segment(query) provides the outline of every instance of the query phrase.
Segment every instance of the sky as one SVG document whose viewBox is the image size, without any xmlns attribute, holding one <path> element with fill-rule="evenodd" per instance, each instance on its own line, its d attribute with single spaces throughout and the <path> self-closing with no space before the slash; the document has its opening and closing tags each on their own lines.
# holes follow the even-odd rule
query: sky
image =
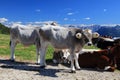
<svg viewBox="0 0 120 80">
<path fill-rule="evenodd" d="M 0 0 L 0 23 L 9 23 L 13 22 L 26 23 L 37 23 L 47 21 L 55 21 L 59 23 L 60 24 L 120 24 L 120 0 Z"/>
</svg>

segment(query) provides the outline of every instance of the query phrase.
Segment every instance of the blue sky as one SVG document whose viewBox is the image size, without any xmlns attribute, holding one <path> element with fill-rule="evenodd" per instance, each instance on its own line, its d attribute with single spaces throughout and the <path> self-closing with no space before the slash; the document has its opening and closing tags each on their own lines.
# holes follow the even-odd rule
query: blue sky
<svg viewBox="0 0 120 80">
<path fill-rule="evenodd" d="M 6 22 L 4 21 L 11 22 L 22 22 L 24 23 L 33 22 L 52 21 L 56 21 L 61 24 L 119 24 L 120 22 L 120 0 L 0 0 L 0 22 Z"/>
</svg>

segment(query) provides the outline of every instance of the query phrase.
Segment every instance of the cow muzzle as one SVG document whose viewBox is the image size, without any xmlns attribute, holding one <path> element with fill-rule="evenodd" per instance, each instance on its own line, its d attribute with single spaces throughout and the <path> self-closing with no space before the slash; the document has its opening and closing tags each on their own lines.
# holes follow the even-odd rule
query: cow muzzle
<svg viewBox="0 0 120 80">
<path fill-rule="evenodd" d="M 87 45 L 90 46 L 92 45 L 92 42 L 88 42 Z"/>
</svg>

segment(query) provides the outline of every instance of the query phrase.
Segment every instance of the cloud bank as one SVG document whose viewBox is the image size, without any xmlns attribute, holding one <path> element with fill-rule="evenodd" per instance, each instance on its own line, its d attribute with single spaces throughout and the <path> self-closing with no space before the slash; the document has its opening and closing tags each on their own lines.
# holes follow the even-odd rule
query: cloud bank
<svg viewBox="0 0 120 80">
<path fill-rule="evenodd" d="M 0 23 L 3 23 L 8 21 L 8 19 L 4 18 L 0 18 Z"/>
</svg>

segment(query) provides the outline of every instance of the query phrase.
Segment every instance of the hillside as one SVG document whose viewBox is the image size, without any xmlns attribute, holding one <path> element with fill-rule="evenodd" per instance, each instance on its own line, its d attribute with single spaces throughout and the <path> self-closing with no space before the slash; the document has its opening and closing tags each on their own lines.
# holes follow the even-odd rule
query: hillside
<svg viewBox="0 0 120 80">
<path fill-rule="evenodd" d="M 10 32 L 10 28 L 7 27 L 0 23 L 0 34 L 9 34 Z"/>
</svg>

